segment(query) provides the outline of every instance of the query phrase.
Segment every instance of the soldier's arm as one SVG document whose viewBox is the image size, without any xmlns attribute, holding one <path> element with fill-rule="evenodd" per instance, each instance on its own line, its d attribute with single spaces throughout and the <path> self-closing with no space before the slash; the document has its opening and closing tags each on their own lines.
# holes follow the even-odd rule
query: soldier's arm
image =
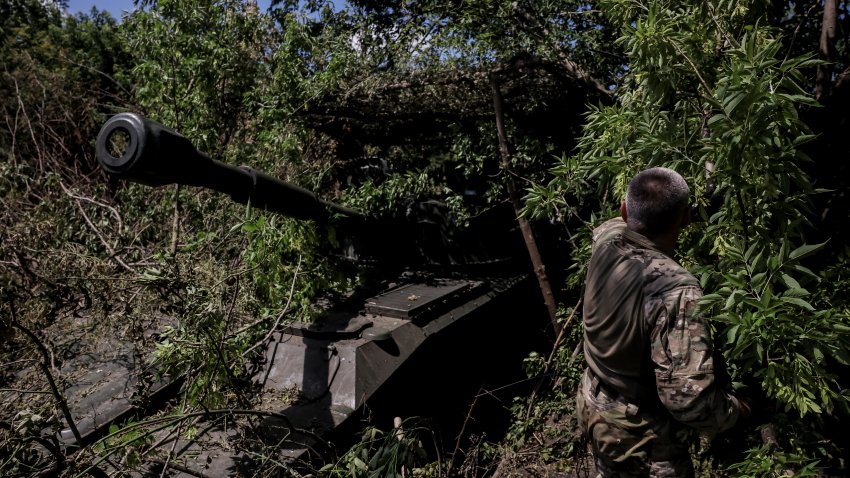
<svg viewBox="0 0 850 478">
<path fill-rule="evenodd" d="M 696 305 L 702 294 L 698 286 L 684 286 L 676 289 L 654 304 L 650 304 L 650 308 L 655 307 L 656 321 L 651 336 L 651 356 L 654 363 L 658 396 L 663 404 L 678 421 L 702 431 L 719 432 L 731 428 L 738 419 L 740 408 L 738 400 L 715 384 L 714 362 L 711 341 L 702 316 L 693 313 Z"/>
</svg>

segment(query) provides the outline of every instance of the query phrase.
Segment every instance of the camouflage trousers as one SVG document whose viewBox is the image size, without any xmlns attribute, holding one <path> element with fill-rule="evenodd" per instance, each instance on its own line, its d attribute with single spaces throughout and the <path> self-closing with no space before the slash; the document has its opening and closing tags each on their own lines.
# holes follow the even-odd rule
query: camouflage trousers
<svg viewBox="0 0 850 478">
<path fill-rule="evenodd" d="M 663 411 L 659 413 L 650 413 L 617 397 L 610 397 L 586 369 L 577 397 L 577 407 L 578 421 L 584 435 L 590 441 L 597 470 L 601 478 L 645 477 L 672 478 L 693 478 L 694 471 L 686 440 L 680 432 L 684 427 Z"/>
</svg>

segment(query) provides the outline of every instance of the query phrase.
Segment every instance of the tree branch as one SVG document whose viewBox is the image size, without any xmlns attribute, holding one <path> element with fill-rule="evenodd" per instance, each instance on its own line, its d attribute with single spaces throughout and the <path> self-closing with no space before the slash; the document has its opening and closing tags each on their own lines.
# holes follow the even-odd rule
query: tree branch
<svg viewBox="0 0 850 478">
<path fill-rule="evenodd" d="M 122 260 L 117 254 L 114 249 L 106 240 L 100 231 L 89 218 L 80 204 L 79 200 L 66 188 L 62 182 L 59 182 L 60 186 L 65 193 L 70 197 L 74 199 L 77 207 L 84 219 L 84 220 L 96 235 L 107 250 L 109 257 L 113 259 L 126 270 L 135 274 L 135 271 Z"/>
<path fill-rule="evenodd" d="M 824 0 L 824 6 L 823 19 L 819 47 L 819 58 L 826 63 L 818 65 L 816 79 L 816 90 L 815 97 L 818 101 L 823 102 L 829 97 L 831 92 L 833 67 L 832 62 L 835 55 L 835 41 L 837 25 L 837 0 Z"/>
<path fill-rule="evenodd" d="M 552 36 L 551 30 L 544 24 L 530 14 L 527 10 L 520 8 L 518 3 L 515 3 L 514 10 L 522 19 L 529 23 L 531 28 L 525 28 L 531 35 L 535 36 L 552 50 L 560 61 L 560 65 L 568 75 L 578 80 L 595 92 L 599 94 L 604 99 L 610 101 L 612 98 L 611 92 L 598 80 L 594 78 L 586 71 L 573 61 L 569 57 L 566 51 L 551 40 Z"/>
<path fill-rule="evenodd" d="M 509 194 L 527 249 L 537 277 L 539 286 L 556 336 L 560 333 L 560 326 L 557 322 L 556 313 L 557 307 L 548 277 L 545 271 L 545 266 L 540 255 L 531 226 L 527 219 L 521 215 L 522 205 L 512 174 L 508 174 L 506 181 Z M 504 123 L 502 98 L 497 79 L 495 75 L 490 75 L 490 82 L 493 98 L 502 169 L 510 173 L 511 169 L 511 155 L 508 147 Z"/>
<path fill-rule="evenodd" d="M 49 352 L 41 340 L 30 330 L 17 320 L 16 311 L 14 304 L 10 304 L 10 308 L 12 317 L 11 324 L 23 332 L 37 348 L 42 355 L 43 361 L 39 363 L 40 367 L 46 378 L 56 402 L 67 422 L 77 443 L 82 443 L 82 438 L 67 404 L 67 400 L 58 388 L 49 367 L 51 361 Z"/>
</svg>

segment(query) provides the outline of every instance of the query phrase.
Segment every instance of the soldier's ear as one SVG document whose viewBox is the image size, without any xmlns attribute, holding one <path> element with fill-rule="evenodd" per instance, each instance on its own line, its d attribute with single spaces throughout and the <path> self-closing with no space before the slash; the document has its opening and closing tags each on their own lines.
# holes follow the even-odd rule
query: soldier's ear
<svg viewBox="0 0 850 478">
<path fill-rule="evenodd" d="M 622 219 L 626 222 L 628 221 L 628 215 L 627 211 L 626 202 L 621 200 L 620 211 Z"/>
</svg>

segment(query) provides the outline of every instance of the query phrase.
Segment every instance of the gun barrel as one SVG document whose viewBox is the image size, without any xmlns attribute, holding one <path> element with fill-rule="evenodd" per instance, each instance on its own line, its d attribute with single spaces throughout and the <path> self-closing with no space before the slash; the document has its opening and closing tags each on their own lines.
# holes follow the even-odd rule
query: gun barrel
<svg viewBox="0 0 850 478">
<path fill-rule="evenodd" d="M 113 176 L 152 186 L 176 184 L 204 187 L 230 195 L 234 201 L 300 219 L 327 220 L 335 216 L 343 216 L 347 218 L 363 218 L 359 212 L 321 199 L 316 193 L 245 166 L 236 167 L 223 163 L 196 149 L 188 139 L 165 126 L 133 113 L 121 113 L 109 119 L 102 127 L 96 142 L 96 156 L 102 168 Z"/>
</svg>

